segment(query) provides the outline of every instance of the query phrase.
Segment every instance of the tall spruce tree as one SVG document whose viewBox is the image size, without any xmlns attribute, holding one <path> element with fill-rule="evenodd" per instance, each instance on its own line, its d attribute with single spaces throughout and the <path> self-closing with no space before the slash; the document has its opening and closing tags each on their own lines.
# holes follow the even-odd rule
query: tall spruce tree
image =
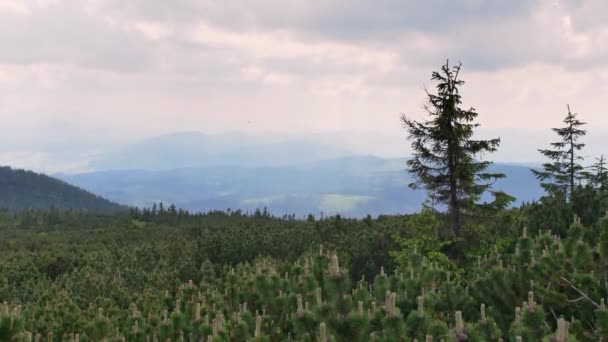
<svg viewBox="0 0 608 342">
<path fill-rule="evenodd" d="M 485 172 L 492 162 L 479 160 L 482 154 L 495 152 L 500 144 L 500 139 L 482 140 L 473 139 L 474 129 L 480 125 L 473 122 L 478 115 L 474 108 L 462 109 L 459 89 L 465 82 L 459 78 L 461 64 L 451 67 L 447 61 L 440 70 L 432 73 L 432 80 L 437 82 L 437 94 L 427 92 L 428 102 L 424 107 L 430 119 L 420 122 L 412 120 L 403 115 L 401 119 L 412 143 L 413 158 L 407 161 L 408 170 L 414 177 L 415 181 L 409 185 L 412 189 L 424 188 L 435 201 L 447 206 L 450 227 L 454 236 L 460 236 L 463 223 L 463 217 L 467 211 L 478 206 L 477 202 L 486 191 L 490 191 L 494 194 L 496 199 L 492 205 L 503 207 L 515 200 L 502 192 L 492 191 L 491 187 L 496 179 L 504 178 L 505 174 Z"/>
<path fill-rule="evenodd" d="M 608 190 L 608 171 L 605 157 L 603 154 L 600 158 L 596 158 L 596 162 L 590 168 L 591 171 L 588 177 L 590 184 L 595 187 L 601 191 L 605 191 Z"/>
<path fill-rule="evenodd" d="M 552 129 L 562 140 L 551 144 L 553 149 L 538 150 L 551 161 L 542 165 L 542 170 L 531 170 L 547 193 L 554 195 L 560 192 L 567 196 L 572 194 L 577 182 L 584 178 L 583 167 L 578 163 L 584 159 L 577 153 L 585 147 L 584 143 L 579 142 L 580 138 L 586 135 L 586 131 L 579 128 L 585 124 L 577 119 L 577 114 L 572 112 L 568 104 L 568 113 L 564 121 L 565 127 Z"/>
</svg>

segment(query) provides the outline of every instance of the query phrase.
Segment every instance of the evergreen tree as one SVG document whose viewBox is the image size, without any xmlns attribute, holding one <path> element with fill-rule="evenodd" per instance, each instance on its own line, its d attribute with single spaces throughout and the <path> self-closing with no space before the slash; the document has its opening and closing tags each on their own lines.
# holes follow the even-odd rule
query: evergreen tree
<svg viewBox="0 0 608 342">
<path fill-rule="evenodd" d="M 473 140 L 474 129 L 480 125 L 473 122 L 478 115 L 474 108 L 462 109 L 459 88 L 465 82 L 459 78 L 461 64 L 450 68 L 448 61 L 440 70 L 432 73 L 432 80 L 437 82 L 437 95 L 427 92 L 428 102 L 425 109 L 430 117 L 427 121 L 420 122 L 412 120 L 403 115 L 402 122 L 408 131 L 414 153 L 412 159 L 407 162 L 409 172 L 415 177 L 415 181 L 409 186 L 415 189 L 421 187 L 425 189 L 434 202 L 447 205 L 451 229 L 455 237 L 460 234 L 464 212 L 475 207 L 482 194 L 490 190 L 495 179 L 504 178 L 504 174 L 485 172 L 492 162 L 479 160 L 481 154 L 496 152 L 501 139 Z M 492 192 L 496 198 L 495 205 L 507 206 L 513 199 L 502 192 Z"/>
<path fill-rule="evenodd" d="M 578 153 L 586 144 L 579 142 L 580 138 L 586 135 L 586 131 L 579 128 L 585 124 L 577 119 L 577 114 L 571 112 L 568 104 L 568 113 L 564 121 L 565 127 L 551 129 L 561 137 L 561 141 L 551 143 L 552 149 L 540 150 L 538 151 L 551 161 L 542 165 L 543 170 L 532 170 L 537 179 L 541 182 L 541 186 L 550 194 L 555 194 L 558 192 L 562 192 L 567 195 L 571 195 L 576 186 L 576 182 L 583 178 L 583 168 L 578 162 L 584 160 Z"/>
<path fill-rule="evenodd" d="M 590 166 L 591 172 L 588 176 L 590 184 L 595 187 L 602 191 L 608 190 L 608 171 L 606 167 L 606 161 L 603 155 L 599 158 L 596 158 L 596 163 Z"/>
<path fill-rule="evenodd" d="M 171 204 L 169 207 L 168 211 L 171 216 L 177 216 L 177 209 L 175 205 L 176 204 Z"/>
</svg>

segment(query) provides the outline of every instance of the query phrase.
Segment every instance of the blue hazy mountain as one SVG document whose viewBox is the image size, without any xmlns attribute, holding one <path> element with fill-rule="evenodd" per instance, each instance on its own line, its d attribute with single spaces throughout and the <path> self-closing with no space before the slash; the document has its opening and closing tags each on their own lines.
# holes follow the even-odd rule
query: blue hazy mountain
<svg viewBox="0 0 608 342">
<path fill-rule="evenodd" d="M 294 213 L 301 216 L 311 213 L 318 215 L 322 213 L 327 215 L 338 213 L 349 216 L 407 213 L 418 211 L 425 197 L 423 192 L 409 189 L 407 185 L 411 180 L 405 169 L 405 159 L 388 159 L 371 156 L 352 156 L 321 160 L 293 162 L 281 165 L 265 164 L 265 157 L 258 154 L 250 155 L 246 162 L 236 164 L 240 160 L 221 156 L 214 151 L 211 165 L 170 169 L 153 168 L 147 169 L 102 171 L 73 175 L 58 175 L 64 180 L 122 204 L 137 206 L 148 206 L 155 202 L 174 203 L 179 207 L 193 211 L 204 211 L 214 209 L 234 209 L 253 210 L 266 207 L 274 214 Z M 528 166 L 513 164 L 494 164 L 491 170 L 506 173 L 509 177 L 496 183 L 495 189 L 503 190 L 518 198 L 518 202 L 535 200 L 543 194 Z M 162 165 L 171 165 L 170 161 L 157 156 Z M 299 160 L 297 151 L 290 160 Z M 151 165 L 157 162 L 153 159 L 149 159 Z"/>
</svg>

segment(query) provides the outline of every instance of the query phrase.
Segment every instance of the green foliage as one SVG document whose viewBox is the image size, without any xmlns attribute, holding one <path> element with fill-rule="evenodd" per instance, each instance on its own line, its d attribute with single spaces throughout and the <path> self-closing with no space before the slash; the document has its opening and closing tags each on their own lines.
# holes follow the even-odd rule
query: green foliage
<svg viewBox="0 0 608 342">
<path fill-rule="evenodd" d="M 110 216 L 59 212 L 51 230 L 43 212 L 4 213 L 0 230 L 0 301 L 8 302 L 0 309 L 0 340 L 29 340 L 39 336 L 39 341 L 79 339 L 145 341 L 149 340 L 280 341 L 287 339 L 302 341 L 369 341 L 421 340 L 494 341 L 503 340 L 542 341 L 547 339 L 593 341 L 608 337 L 608 315 L 602 300 L 608 296 L 605 280 L 608 275 L 608 219 L 602 193 L 589 187 L 580 197 L 580 203 L 589 202 L 588 219 L 570 217 L 568 224 L 558 220 L 528 229 L 522 228 L 536 221 L 535 216 L 564 217 L 572 212 L 573 203 L 544 201 L 501 213 L 490 223 L 484 218 L 465 227 L 465 238 L 452 240 L 441 224 L 442 217 L 428 208 L 416 215 L 357 220 L 338 217 L 301 221 L 290 218 L 215 212 L 195 215 L 166 210 L 138 211 Z M 449 260 L 447 251 L 455 246 L 467 251 L 465 259 Z M 26 228 L 21 225 L 25 217 L 32 220 Z M 370 272 L 355 272 L 363 266 Z"/>
<path fill-rule="evenodd" d="M 608 191 L 608 171 L 604 155 L 600 156 L 602 157 L 596 159 L 596 163 L 592 164 L 590 168 L 591 172 L 587 175 L 590 184 L 595 187 L 601 191 Z"/>
<path fill-rule="evenodd" d="M 453 271 L 457 271 L 457 267 L 442 251 L 447 247 L 453 244 L 453 240 L 449 239 L 445 240 L 439 239 L 439 230 L 442 224 L 437 215 L 428 207 L 423 209 L 421 213 L 407 218 L 406 225 L 410 228 L 408 236 L 395 236 L 395 240 L 399 243 L 401 249 L 391 253 L 402 270 L 406 269 L 412 262 L 419 262 L 418 257 L 425 257 L 429 262 L 437 264 L 443 268 Z"/>
<path fill-rule="evenodd" d="M 490 191 L 495 180 L 506 177 L 504 174 L 485 172 L 492 162 L 478 160 L 482 154 L 495 152 L 500 144 L 500 139 L 479 140 L 473 139 L 474 129 L 480 125 L 474 122 L 478 115 L 474 108 L 466 109 L 461 108 L 462 100 L 459 88 L 464 85 L 464 81 L 458 77 L 461 70 L 460 64 L 450 68 L 447 61 L 440 71 L 432 72 L 432 80 L 437 82 L 437 94 L 427 92 L 428 103 L 426 110 L 430 118 L 423 122 L 413 121 L 402 115 L 402 121 L 412 141 L 413 158 L 407 161 L 408 170 L 416 179 L 409 187 L 416 188 L 421 187 L 426 190 L 433 207 L 436 202 L 447 206 L 450 225 L 454 236 L 460 236 L 462 225 L 462 215 L 476 206 L 481 197 L 486 191 Z M 493 192 L 496 198 L 493 206 L 500 209 L 507 207 L 514 199 L 501 192 Z"/>
<path fill-rule="evenodd" d="M 584 178 L 583 167 L 580 163 L 583 159 L 579 152 L 584 148 L 585 144 L 578 141 L 587 134 L 585 130 L 579 128 L 585 124 L 577 119 L 577 114 L 571 112 L 568 104 L 568 113 L 564 121 L 564 127 L 551 129 L 562 139 L 557 142 L 551 143 L 552 149 L 541 149 L 538 151 L 551 161 L 542 165 L 542 170 L 531 170 L 534 174 L 541 182 L 541 186 L 545 189 L 548 194 L 553 195 L 560 193 L 570 195 L 574 190 L 578 182 Z"/>
</svg>

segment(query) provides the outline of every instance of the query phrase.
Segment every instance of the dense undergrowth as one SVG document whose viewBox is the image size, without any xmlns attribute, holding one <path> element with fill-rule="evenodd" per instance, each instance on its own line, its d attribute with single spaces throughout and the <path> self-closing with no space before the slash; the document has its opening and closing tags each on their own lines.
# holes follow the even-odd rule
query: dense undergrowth
<svg viewBox="0 0 608 342">
<path fill-rule="evenodd" d="M 177 341 L 285 341 L 425 341 L 479 341 L 518 340 L 595 341 L 608 339 L 608 312 L 603 301 L 608 295 L 608 221 L 605 195 L 589 189 L 576 194 L 576 202 L 550 198 L 486 218 L 472 218 L 461 239 L 453 239 L 441 226 L 442 217 L 428 209 L 417 215 L 356 220 L 338 217 L 298 220 L 292 217 L 275 218 L 263 212 L 247 215 L 235 212 L 194 215 L 176 211 L 138 212 L 108 216 L 60 211 L 0 213 L 0 303 L 0 340 L 72 341 L 76 340 Z"/>
</svg>

